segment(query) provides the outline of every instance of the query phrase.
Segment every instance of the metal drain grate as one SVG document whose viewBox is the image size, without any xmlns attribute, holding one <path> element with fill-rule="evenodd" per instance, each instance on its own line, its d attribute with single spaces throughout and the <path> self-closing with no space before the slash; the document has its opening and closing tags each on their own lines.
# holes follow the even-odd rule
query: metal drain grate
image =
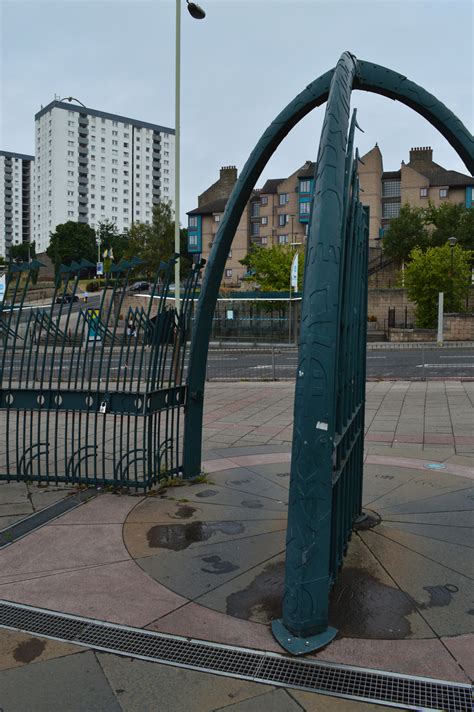
<svg viewBox="0 0 474 712">
<path fill-rule="evenodd" d="M 54 612 L 0 600 L 0 627 L 15 629 L 121 655 L 274 685 L 283 686 L 408 709 L 421 710 L 441 710 L 445 712 L 472 712 L 472 690 L 469 685 L 389 673 L 304 659 L 296 659 L 273 653 L 245 649 L 132 628 Z"/>
</svg>

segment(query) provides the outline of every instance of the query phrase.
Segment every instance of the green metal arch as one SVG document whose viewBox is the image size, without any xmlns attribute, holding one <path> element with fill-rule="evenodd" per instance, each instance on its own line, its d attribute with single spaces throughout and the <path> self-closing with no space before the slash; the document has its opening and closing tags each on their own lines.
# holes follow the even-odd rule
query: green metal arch
<svg viewBox="0 0 474 712">
<path fill-rule="evenodd" d="M 201 443 L 204 388 L 208 349 L 214 310 L 227 257 L 240 219 L 251 192 L 268 161 L 282 140 L 297 123 L 314 108 L 326 102 L 335 68 L 315 80 L 290 102 L 269 126 L 250 155 L 231 194 L 211 252 L 198 305 L 190 355 L 188 379 L 188 401 L 185 420 L 183 472 L 185 477 L 198 476 L 201 468 Z M 352 65 L 352 80 L 343 99 L 349 104 L 351 88 L 380 94 L 401 102 L 412 108 L 439 130 L 457 152 L 470 172 L 474 174 L 474 138 L 458 118 L 434 96 L 404 76 L 385 67 L 358 59 L 349 52 L 344 52 L 340 60 Z"/>
</svg>

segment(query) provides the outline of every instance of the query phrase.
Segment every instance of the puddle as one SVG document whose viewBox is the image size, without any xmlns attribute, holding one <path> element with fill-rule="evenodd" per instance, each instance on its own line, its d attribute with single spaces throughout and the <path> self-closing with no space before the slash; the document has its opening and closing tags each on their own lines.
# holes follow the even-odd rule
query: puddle
<svg viewBox="0 0 474 712">
<path fill-rule="evenodd" d="M 281 610 L 284 588 L 284 561 L 268 563 L 264 568 L 244 590 L 233 593 L 227 597 L 226 613 L 235 617 L 262 623 L 268 623 L 272 620 L 281 617 Z"/>
<path fill-rule="evenodd" d="M 19 643 L 13 651 L 13 656 L 16 661 L 24 663 L 30 663 L 42 654 L 46 647 L 46 641 L 35 638 L 31 638 L 26 641 Z"/>
<path fill-rule="evenodd" d="M 172 516 L 175 518 L 186 519 L 191 518 L 196 511 L 196 509 L 188 505 L 179 504 L 176 511 Z"/>
<path fill-rule="evenodd" d="M 157 525 L 150 528 L 147 533 L 148 545 L 153 548 L 162 548 L 177 551 L 184 550 L 194 543 L 206 541 L 217 532 L 229 535 L 235 535 L 243 533 L 245 529 L 244 525 L 238 522 L 204 522 L 196 521 L 185 524 Z"/>
<path fill-rule="evenodd" d="M 210 568 L 201 568 L 201 571 L 212 574 L 225 574 L 234 571 L 238 570 L 240 567 L 228 561 L 224 561 L 217 555 L 210 555 L 212 556 L 203 557 L 202 560 L 205 563 L 210 565 Z"/>
<path fill-rule="evenodd" d="M 263 508 L 263 503 L 259 500 L 246 500 L 241 502 L 241 505 L 246 508 L 255 509 Z"/>
<path fill-rule="evenodd" d="M 196 497 L 201 498 L 206 498 L 215 496 L 217 493 L 217 491 L 211 490 L 205 490 L 196 494 Z"/>
</svg>

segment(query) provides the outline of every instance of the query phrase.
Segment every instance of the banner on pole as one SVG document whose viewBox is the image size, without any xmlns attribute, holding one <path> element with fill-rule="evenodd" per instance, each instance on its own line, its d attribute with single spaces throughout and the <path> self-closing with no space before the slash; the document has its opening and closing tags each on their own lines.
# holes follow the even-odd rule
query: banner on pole
<svg viewBox="0 0 474 712">
<path fill-rule="evenodd" d="M 297 289 L 298 285 L 298 263 L 299 253 L 296 253 L 293 258 L 291 266 L 291 286 L 295 289 Z"/>
</svg>

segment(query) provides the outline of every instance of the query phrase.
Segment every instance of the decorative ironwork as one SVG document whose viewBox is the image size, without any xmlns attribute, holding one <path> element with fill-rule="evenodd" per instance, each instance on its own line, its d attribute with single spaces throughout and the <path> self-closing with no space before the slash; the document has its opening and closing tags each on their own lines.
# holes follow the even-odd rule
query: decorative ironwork
<svg viewBox="0 0 474 712">
<path fill-rule="evenodd" d="M 32 276 L 42 267 L 38 261 L 9 267 L 3 300 L 0 304 L 0 422 L 4 439 L 0 469 L 0 480 L 28 480 L 49 483 L 63 482 L 147 489 L 160 479 L 180 472 L 182 468 L 182 419 L 187 397 L 183 376 L 193 298 L 202 264 L 193 267 L 186 284 L 179 316 L 170 306 L 167 297 L 177 255 L 168 263 L 162 263 L 147 294 L 148 304 L 139 306 L 128 286 L 132 272 L 141 262 L 135 258 L 114 266 L 102 292 L 88 303 L 80 301 L 79 279 L 81 272 L 93 266 L 86 261 L 60 266 L 51 304 L 40 306 L 33 304 Z"/>
<path fill-rule="evenodd" d="M 309 111 L 328 101 L 320 145 L 306 253 L 292 454 L 283 619 L 273 623 L 273 631 L 280 644 L 294 654 L 309 652 L 328 643 L 337 632 L 328 625 L 328 595 L 346 550 L 353 523 L 361 508 L 365 366 L 368 214 L 359 203 L 357 170 L 353 155 L 355 116 L 349 128 L 349 111 L 352 89 L 375 92 L 403 102 L 423 116 L 442 133 L 471 171 L 474 167 L 474 138 L 454 114 L 431 94 L 402 75 L 384 67 L 359 60 L 347 51 L 342 55 L 336 67 L 314 81 L 281 112 L 263 134 L 244 167 L 230 197 L 212 247 L 197 310 L 190 356 L 184 450 L 184 476 L 193 478 L 201 469 L 201 442 L 206 364 L 214 310 L 225 265 L 237 226 L 257 180 L 282 139 Z"/>
</svg>

